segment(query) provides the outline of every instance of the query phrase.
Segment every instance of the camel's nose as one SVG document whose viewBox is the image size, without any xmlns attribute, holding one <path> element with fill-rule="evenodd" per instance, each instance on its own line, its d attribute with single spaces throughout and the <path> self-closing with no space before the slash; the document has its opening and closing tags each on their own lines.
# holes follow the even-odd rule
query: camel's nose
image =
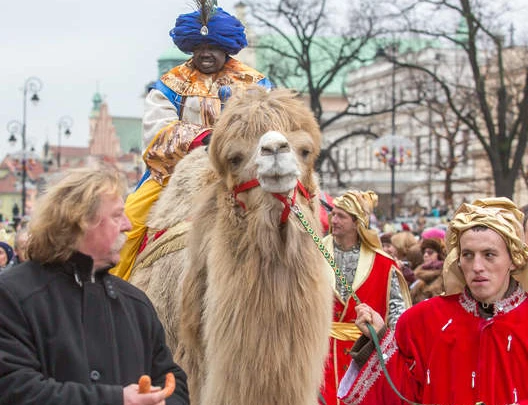
<svg viewBox="0 0 528 405">
<path fill-rule="evenodd" d="M 275 155 L 281 153 L 287 153 L 291 152 L 291 148 L 289 143 L 284 135 L 276 131 L 269 131 L 262 136 L 260 140 L 260 154 L 264 156 Z"/>
</svg>

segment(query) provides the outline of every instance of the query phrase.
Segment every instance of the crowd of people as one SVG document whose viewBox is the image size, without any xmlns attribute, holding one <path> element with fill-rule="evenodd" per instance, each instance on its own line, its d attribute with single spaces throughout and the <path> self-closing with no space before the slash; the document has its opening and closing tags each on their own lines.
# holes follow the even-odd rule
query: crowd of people
<svg viewBox="0 0 528 405">
<path fill-rule="evenodd" d="M 28 230 L 25 222 L 20 222 L 15 228 L 14 232 L 8 232 L 4 226 L 0 230 L 0 272 L 9 268 L 14 265 L 19 264 L 27 260 L 27 253 L 26 249 L 28 236 Z"/>
<path fill-rule="evenodd" d="M 446 254 L 445 239 L 445 229 L 438 227 L 426 228 L 421 232 L 405 231 L 382 233 L 380 235 L 383 245 L 384 250 L 395 258 L 399 269 L 404 276 L 409 288 L 413 304 L 443 293 L 442 274 L 443 263 Z"/>
<path fill-rule="evenodd" d="M 117 170 L 109 166 L 69 171 L 41 197 L 29 223 L 18 229 L 12 242 L 0 240 L 0 404 L 111 404 L 138 405 L 189 404 L 185 371 L 173 362 L 173 356 L 165 343 L 165 331 L 148 296 L 126 281 L 139 246 L 145 236 L 147 214 L 179 162 L 192 149 L 207 144 L 213 125 L 233 87 L 251 84 L 273 87 L 265 76 L 231 57 L 247 45 L 243 25 L 234 17 L 217 7 L 209 16 L 201 10 L 179 16 L 170 34 L 177 47 L 193 56 L 161 77 L 147 95 L 144 121 L 146 174 L 139 188 L 125 200 L 123 179 Z M 326 202 L 329 212 L 322 225 L 329 230 L 322 243 L 335 261 L 335 268 L 327 268 L 334 276 L 335 297 L 329 351 L 320 395 L 321 404 L 399 404 L 408 401 L 438 405 L 509 404 L 528 404 L 528 389 L 523 379 L 523 367 L 528 351 L 528 294 L 528 248 L 526 244 L 526 217 L 508 198 L 487 198 L 460 205 L 446 228 L 420 226 L 418 231 L 378 232 L 369 224 L 379 197 L 372 191 L 351 190 Z M 141 393 L 137 382 L 146 373 L 155 386 Z M 161 389 L 168 373 L 176 380 L 174 394 Z"/>
</svg>

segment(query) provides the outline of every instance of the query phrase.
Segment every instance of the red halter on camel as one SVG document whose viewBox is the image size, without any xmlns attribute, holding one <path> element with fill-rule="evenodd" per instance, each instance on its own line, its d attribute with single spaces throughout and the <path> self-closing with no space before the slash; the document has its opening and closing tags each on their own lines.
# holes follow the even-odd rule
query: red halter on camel
<svg viewBox="0 0 528 405">
<path fill-rule="evenodd" d="M 291 207 L 295 205 L 297 194 L 298 189 L 301 193 L 308 201 L 312 198 L 307 191 L 300 181 L 297 181 L 297 185 L 294 189 L 293 194 L 289 202 L 287 197 L 278 193 L 271 193 L 273 196 L 283 203 L 284 209 L 281 215 L 280 225 L 286 223 L 290 212 L 291 212 Z M 232 196 L 236 202 L 240 205 L 242 209 L 246 210 L 245 204 L 237 198 L 238 194 L 256 187 L 260 186 L 259 181 L 255 178 L 244 183 L 238 185 L 233 188 Z"/>
<path fill-rule="evenodd" d="M 291 211 L 291 207 L 295 205 L 298 189 L 308 202 L 313 198 L 299 180 L 297 184 L 293 191 L 293 194 L 289 202 L 288 197 L 278 193 L 270 193 L 276 198 L 283 203 L 284 209 L 281 215 L 280 224 L 285 224 Z M 256 187 L 260 186 L 259 181 L 255 178 L 246 182 L 245 182 L 234 187 L 232 194 L 233 198 L 244 211 L 246 210 L 245 204 L 237 198 L 238 194 Z M 145 249 L 148 243 L 156 240 L 164 234 L 168 229 L 163 229 L 158 231 L 150 237 L 146 233 L 138 251 L 139 254 Z"/>
</svg>

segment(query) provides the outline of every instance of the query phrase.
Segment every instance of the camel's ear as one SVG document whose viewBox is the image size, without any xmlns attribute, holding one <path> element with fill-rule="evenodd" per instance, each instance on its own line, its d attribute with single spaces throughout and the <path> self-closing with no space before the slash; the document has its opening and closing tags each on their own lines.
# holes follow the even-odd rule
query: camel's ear
<svg viewBox="0 0 528 405">
<path fill-rule="evenodd" d="M 207 151 L 210 161 L 213 168 L 221 177 L 225 176 L 227 168 L 225 166 L 222 162 L 219 156 L 218 147 L 219 147 L 218 143 L 213 139 L 209 145 L 208 144 Z"/>
</svg>

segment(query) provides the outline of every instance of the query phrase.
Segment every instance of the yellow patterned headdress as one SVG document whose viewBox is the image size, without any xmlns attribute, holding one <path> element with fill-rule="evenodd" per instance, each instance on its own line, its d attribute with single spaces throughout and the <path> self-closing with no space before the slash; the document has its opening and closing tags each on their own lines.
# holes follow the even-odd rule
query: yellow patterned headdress
<svg viewBox="0 0 528 405">
<path fill-rule="evenodd" d="M 349 190 L 343 195 L 334 199 L 333 203 L 335 207 L 339 208 L 354 216 L 358 219 L 358 232 L 362 242 L 368 245 L 371 249 L 376 250 L 382 248 L 380 240 L 377 231 L 370 229 L 369 230 L 370 216 L 378 203 L 378 198 L 377 194 L 370 190 L 364 192 L 356 190 Z"/>
<path fill-rule="evenodd" d="M 524 215 L 510 199 L 503 197 L 492 198 L 479 199 L 470 204 L 464 203 L 459 207 L 450 223 L 446 236 L 447 257 L 444 262 L 444 282 L 447 294 L 453 294 L 462 291 L 465 285 L 464 277 L 458 265 L 460 251 L 459 238 L 463 232 L 476 226 L 485 226 L 497 232 L 504 239 L 516 270 L 514 276 L 521 284 L 526 291 L 528 287 L 528 248 L 524 241 L 523 219 Z"/>
</svg>

